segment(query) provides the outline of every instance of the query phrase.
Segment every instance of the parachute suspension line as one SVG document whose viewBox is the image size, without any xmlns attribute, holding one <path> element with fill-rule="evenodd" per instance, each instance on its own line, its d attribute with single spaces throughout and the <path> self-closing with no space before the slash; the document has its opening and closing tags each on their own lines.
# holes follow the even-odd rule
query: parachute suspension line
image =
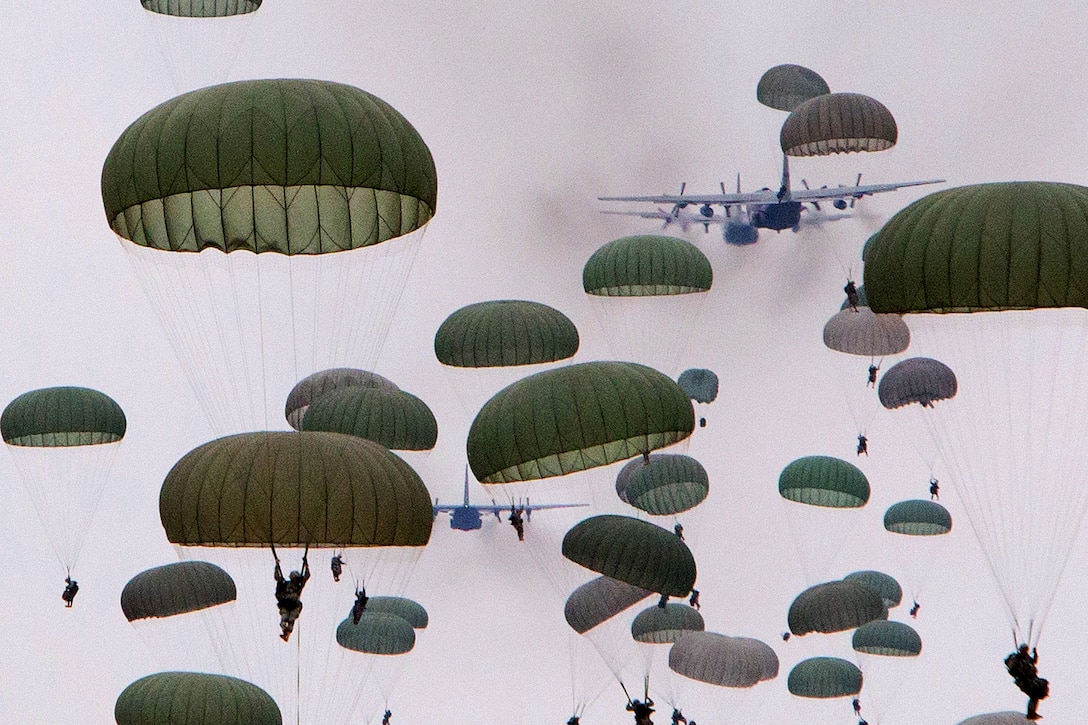
<svg viewBox="0 0 1088 725">
<path fill-rule="evenodd" d="M 267 429 L 270 423 L 268 407 L 268 384 L 266 367 L 264 363 L 265 355 L 265 335 L 264 324 L 258 325 L 260 359 L 259 386 L 263 427 Z M 263 280 L 259 256 L 257 254 L 255 279 L 257 288 L 256 301 L 259 321 L 264 319 Z M 293 304 L 290 303 L 292 322 L 294 318 Z"/>
</svg>

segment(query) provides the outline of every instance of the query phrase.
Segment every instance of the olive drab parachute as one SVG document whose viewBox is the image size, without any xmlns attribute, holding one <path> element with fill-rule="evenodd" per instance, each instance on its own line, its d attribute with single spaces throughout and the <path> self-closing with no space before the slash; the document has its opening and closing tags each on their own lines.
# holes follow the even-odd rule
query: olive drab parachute
<svg viewBox="0 0 1088 725">
<path fill-rule="evenodd" d="M 0 433 L 19 469 L 23 481 L 59 562 L 69 571 L 75 566 L 94 513 L 108 480 L 114 456 L 127 430 L 126 416 L 118 403 L 104 393 L 84 387 L 62 386 L 29 391 L 11 401 L 0 416 Z"/>
<path fill-rule="evenodd" d="M 131 124 L 114 144 L 102 167 L 101 186 L 106 220 L 121 240 L 208 418 L 219 434 L 269 427 L 268 412 L 278 406 L 299 374 L 353 362 L 374 365 L 419 246 L 420 230 L 436 212 L 437 178 L 431 153 L 411 124 L 387 103 L 360 89 L 324 80 L 282 79 L 232 82 L 192 91 L 158 105 Z"/>
<path fill-rule="evenodd" d="M 851 573 L 843 577 L 843 581 L 853 582 L 871 590 L 879 595 L 888 609 L 896 608 L 901 603 L 903 594 L 901 585 L 891 576 L 882 572 L 871 570 L 864 570 Z"/>
<path fill-rule="evenodd" d="M 865 95 L 853 93 L 831 93 L 811 98 L 796 106 L 783 124 L 780 134 L 781 150 L 789 156 L 823 156 L 841 153 L 881 151 L 894 146 L 897 140 L 897 125 L 890 111 L 878 101 Z"/>
<path fill-rule="evenodd" d="M 337 432 L 251 432 L 216 439 L 187 453 L 169 471 L 160 490 L 160 518 L 167 537 L 184 557 L 196 556 L 219 564 L 230 570 L 238 586 L 238 608 L 228 623 L 237 654 L 236 671 L 269 691 L 304 722 L 343 722 L 355 717 L 359 693 L 370 692 L 370 671 L 352 671 L 346 661 L 354 654 L 337 645 L 333 634 L 353 601 L 350 582 L 335 583 L 322 565 L 334 553 L 342 557 L 344 575 L 374 595 L 401 596 L 432 530 L 431 496 L 415 471 L 397 455 L 371 441 Z M 297 571 L 305 551 L 313 571 L 302 598 L 305 607 L 295 629 L 296 643 L 283 647 L 272 599 L 273 544 L 285 577 L 289 566 Z M 409 629 L 413 626 L 398 616 L 387 614 Z"/>
<path fill-rule="evenodd" d="M 673 644 L 683 633 L 704 630 L 705 624 L 702 615 L 694 608 L 686 604 L 670 602 L 663 608 L 655 604 L 639 612 L 631 623 L 631 637 L 638 642 L 648 644 Z"/>
<path fill-rule="evenodd" d="M 584 634 L 604 622 L 653 594 L 651 590 L 636 586 L 605 576 L 599 576 L 581 585 L 570 594 L 564 606 L 564 616 L 569 626 L 579 634 Z"/>
<path fill-rule="evenodd" d="M 146 676 L 128 685 L 119 696 L 115 704 L 114 715 L 117 725 L 281 725 L 283 721 L 279 707 L 269 694 L 254 684 L 230 676 L 190 672 L 163 672 Z"/>
<path fill-rule="evenodd" d="M 768 69 L 758 81 L 756 93 L 757 100 L 762 104 L 774 109 L 790 112 L 803 102 L 815 97 L 831 93 L 828 84 L 820 75 L 806 67 L 794 64 L 781 64 Z"/>
<path fill-rule="evenodd" d="M 168 617 L 200 610 L 234 601 L 237 595 L 235 583 L 228 573 L 220 567 L 206 562 L 194 561 L 184 561 L 153 568 L 140 573 L 127 582 L 121 593 L 121 608 L 129 622 L 142 619 Z"/>
<path fill-rule="evenodd" d="M 349 387 L 375 388 L 392 391 L 399 390 L 398 386 L 390 380 L 374 372 L 350 368 L 335 368 L 316 372 L 299 381 L 290 391 L 285 404 L 285 417 L 293 429 L 300 430 L 302 420 L 310 405 L 322 395 Z"/>
<path fill-rule="evenodd" d="M 341 647 L 366 654 L 385 655 L 398 655 L 407 653 L 414 647 L 416 639 L 415 630 L 409 622 L 393 613 L 364 611 L 356 624 L 350 616 L 339 624 L 336 631 L 336 641 Z"/>
<path fill-rule="evenodd" d="M 468 368 L 483 368 L 525 366 L 559 361 L 575 356 L 579 346 L 579 336 L 575 324 L 560 311 L 542 303 L 522 300 L 498 300 L 475 303 L 461 308 L 449 315 L 436 332 L 434 346 L 436 358 L 445 366 Z"/>
<path fill-rule="evenodd" d="M 469 430 L 467 442 L 468 461 L 477 480 L 484 483 L 498 483 L 546 478 L 601 466 L 655 450 L 687 438 L 694 429 L 694 413 L 686 394 L 672 379 L 646 366 L 622 362 L 592 362 L 572 365 L 538 373 L 519 380 L 495 394 L 478 413 Z"/>
<path fill-rule="evenodd" d="M 853 629 L 871 621 L 886 619 L 888 615 L 887 607 L 879 594 L 855 582 L 832 581 L 810 587 L 797 596 L 790 606 L 788 614 L 789 630 L 796 635 L 804 635 L 811 632 L 832 633 Z"/>
<path fill-rule="evenodd" d="M 342 433 L 373 441 L 393 450 L 428 450 L 434 447 L 438 437 L 438 427 L 434 414 L 423 400 L 402 390 L 389 390 L 374 388 L 350 387 L 323 395 L 310 405 L 302 421 L 300 430 Z"/>
<path fill-rule="evenodd" d="M 1083 411 L 1088 403 L 1088 385 L 1080 369 L 1088 330 L 1088 288 L 1081 281 L 1088 262 L 1088 187 L 1048 182 L 1004 182 L 953 188 L 927 195 L 894 215 L 866 244 L 865 284 L 873 311 L 908 315 L 917 350 L 938 358 L 955 370 L 959 386 L 954 400 L 925 411 L 925 417 L 1003 597 L 1018 642 L 1037 642 L 1088 503 L 1088 450 L 1069 443 L 1085 431 Z"/>
<path fill-rule="evenodd" d="M 583 286 L 613 357 L 643 363 L 674 376 L 692 332 L 697 329 L 700 316 L 713 282 L 713 272 L 709 259 L 694 244 L 675 237 L 660 235 L 634 235 L 613 240 L 598 248 L 585 263 L 582 274 Z"/>
<path fill-rule="evenodd" d="M 856 629 L 852 637 L 852 647 L 856 652 L 887 657 L 914 657 L 920 655 L 922 647 L 921 638 L 915 630 L 905 623 L 894 621 L 874 621 L 864 624 Z"/>
<path fill-rule="evenodd" d="M 425 608 L 418 603 L 405 597 L 382 596 L 369 597 L 366 608 L 366 612 L 391 614 L 397 616 L 406 621 L 415 629 L 425 629 L 429 622 L 429 616 Z"/>
<path fill-rule="evenodd" d="M 951 368 L 939 361 L 931 358 L 913 357 L 899 362 L 884 372 L 878 387 L 878 395 L 882 405 L 888 409 L 894 409 L 914 403 L 929 408 L 935 402 L 953 398 L 957 391 L 957 379 Z"/>
<path fill-rule="evenodd" d="M 670 650 L 668 664 L 671 670 L 687 678 L 721 687 L 736 688 L 750 688 L 761 682 L 778 677 L 779 661 L 773 649 L 762 641 L 746 637 L 733 637 L 713 632 L 687 632 L 679 636 Z"/>
<path fill-rule="evenodd" d="M 1011 711 L 1003 711 L 999 712 L 987 713 L 969 717 L 956 724 L 958 725 L 1031 725 L 1032 721 L 1027 719 L 1023 713 Z"/>
<path fill-rule="evenodd" d="M 947 509 L 937 502 L 921 499 L 898 502 L 887 509 L 884 516 L 884 528 L 890 532 L 910 536 L 939 536 L 949 533 L 952 528 L 952 518 Z"/>
<path fill-rule="evenodd" d="M 692 509 L 708 497 L 709 479 L 705 468 L 694 458 L 681 454 L 651 454 L 647 460 L 639 456 L 626 463 L 616 476 L 616 491 L 620 500 L 652 515 L 672 515 Z"/>
<path fill-rule="evenodd" d="M 696 577 L 696 566 L 691 551 L 673 532 L 645 521 L 617 515 L 598 515 L 584 520 L 572 528 L 563 538 L 562 552 L 565 557 L 586 568 L 632 585 L 670 596 L 687 597 L 693 587 Z"/>
<path fill-rule="evenodd" d="M 807 582 L 814 584 L 831 578 L 836 559 L 859 522 L 858 510 L 866 505 L 870 496 L 870 487 L 867 477 L 858 467 L 844 460 L 829 456 L 815 455 L 798 458 L 785 466 L 779 476 L 778 488 L 789 523 L 789 535 L 794 541 Z"/>
<path fill-rule="evenodd" d="M 365 439 L 324 432 L 277 433 L 269 432 L 234 435 L 212 441 L 189 452 L 169 472 L 160 491 L 160 517 L 169 542 L 189 546 L 266 547 L 271 544 L 299 547 L 423 547 L 430 538 L 432 515 L 429 492 L 409 465 L 383 447 Z M 211 494 L 219 504 L 213 510 L 201 503 Z"/>
<path fill-rule="evenodd" d="M 800 662 L 790 671 L 787 684 L 790 693 L 800 697 L 815 698 L 835 698 L 856 695 L 861 691 L 863 680 L 862 673 L 856 665 L 844 659 L 833 657 L 813 657 Z"/>
</svg>

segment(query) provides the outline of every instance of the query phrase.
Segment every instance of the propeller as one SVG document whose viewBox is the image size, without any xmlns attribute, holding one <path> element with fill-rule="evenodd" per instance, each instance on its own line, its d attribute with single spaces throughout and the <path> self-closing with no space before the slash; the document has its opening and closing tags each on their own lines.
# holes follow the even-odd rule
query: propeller
<svg viewBox="0 0 1088 725">
<path fill-rule="evenodd" d="M 678 202 L 673 206 L 672 213 L 672 217 L 679 217 L 679 211 L 687 206 L 687 202 Z M 686 188 L 686 182 L 682 182 L 680 188 L 679 196 L 683 196 Z"/>
<path fill-rule="evenodd" d="M 816 211 L 821 211 L 821 207 L 817 201 L 811 201 L 812 206 L 814 207 Z M 806 179 L 802 178 L 801 182 L 802 182 L 803 187 L 807 190 L 811 189 Z"/>
</svg>

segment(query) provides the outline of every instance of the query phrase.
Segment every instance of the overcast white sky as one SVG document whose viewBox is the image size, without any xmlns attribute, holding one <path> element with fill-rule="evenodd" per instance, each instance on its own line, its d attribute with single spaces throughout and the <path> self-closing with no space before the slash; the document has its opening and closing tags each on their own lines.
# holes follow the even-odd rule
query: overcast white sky
<svg viewBox="0 0 1088 725">
<path fill-rule="evenodd" d="M 449 312 L 471 301 L 520 296 L 563 309 L 583 330 L 579 361 L 612 357 L 580 290 L 580 268 L 593 249 L 616 237 L 655 229 L 651 223 L 599 215 L 598 195 L 712 191 L 740 173 L 746 189 L 776 184 L 781 167 L 776 133 L 784 116 L 754 100 L 756 80 L 772 64 L 801 63 L 821 73 L 833 90 L 872 94 L 891 109 L 899 123 L 900 144 L 886 153 L 795 162 L 792 174 L 816 184 L 852 183 L 859 170 L 870 183 L 941 177 L 953 185 L 1011 178 L 1085 182 L 1085 14 L 1073 3 L 826 2 L 519 3 L 471 3 L 268 0 L 249 26 L 227 78 L 308 77 L 351 83 L 388 101 L 414 124 L 433 151 L 439 173 L 439 202 L 377 370 L 429 402 L 440 420 L 440 444 L 420 468 L 434 497 L 459 498 L 468 416 L 451 394 L 430 346 L 434 331 Z M 102 161 L 116 137 L 139 114 L 179 92 L 155 30 L 136 0 L 98 0 L 92 3 L 5 3 L 0 10 L 0 254 L 0 296 L 4 310 L 0 403 L 34 387 L 76 383 L 105 390 L 125 408 L 130 426 L 78 568 L 82 590 L 72 611 L 58 601 L 62 576 L 9 456 L 0 457 L 7 504 L 0 512 L 0 538 L 7 556 L 7 637 L 0 658 L 0 722 L 111 722 L 113 703 L 126 684 L 159 667 L 120 613 L 119 590 L 137 571 L 176 559 L 158 522 L 157 497 L 162 478 L 176 460 L 212 435 L 103 215 L 98 184 Z M 714 368 L 723 390 L 689 449 L 711 472 L 711 494 L 691 530 L 708 630 L 762 638 L 779 652 L 782 675 L 747 699 L 744 723 L 854 722 L 847 700 L 823 716 L 786 693 L 785 674 L 802 656 L 848 651 L 848 638 L 780 642 L 789 602 L 806 585 L 775 487 L 779 470 L 798 455 L 853 455 L 855 430 L 835 376 L 843 361 L 822 348 L 820 329 L 839 304 L 845 273 L 866 238 L 891 214 L 924 192 L 903 191 L 866 201 L 859 217 L 803 234 L 765 234 L 755 247 L 727 250 L 716 235 L 691 234 L 715 265 L 715 283 L 682 364 Z M 409 658 L 393 705 L 395 723 L 562 723 L 571 713 L 572 681 L 561 601 L 505 527 L 488 521 L 480 534 L 453 532 L 441 517 L 407 592 L 430 610 L 432 623 Z M 901 687 L 882 724 L 954 723 L 971 714 L 1024 706 L 1000 662 L 1011 646 L 1003 609 L 949 482 L 941 489 L 958 525 L 935 561 L 918 626 L 925 652 L 903 671 Z M 923 494 L 928 471 L 892 424 L 872 426 L 870 458 L 861 462 L 875 490 L 838 565 L 840 571 L 901 566 L 880 524 L 884 508 L 900 498 Z M 1042 640 L 1041 674 L 1051 679 L 1051 698 L 1040 708 L 1049 723 L 1074 723 L 1085 708 L 1081 611 L 1088 554 L 1081 541 L 1074 552 Z M 630 722 L 621 691 L 603 672 L 587 674 L 604 693 L 585 711 L 584 725 Z M 701 723 L 730 722 L 727 711 L 690 694 L 684 711 Z M 607 499 L 608 474 L 597 477 L 585 500 Z"/>
</svg>

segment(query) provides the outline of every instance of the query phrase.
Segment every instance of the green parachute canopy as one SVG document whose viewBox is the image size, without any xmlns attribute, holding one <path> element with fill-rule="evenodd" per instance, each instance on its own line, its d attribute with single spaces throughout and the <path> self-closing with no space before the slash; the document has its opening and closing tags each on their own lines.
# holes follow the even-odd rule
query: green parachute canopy
<svg viewBox="0 0 1088 725">
<path fill-rule="evenodd" d="M 797 106 L 783 124 L 780 134 L 781 150 L 789 156 L 823 156 L 840 153 L 879 151 L 893 147 L 897 140 L 897 125 L 890 111 L 878 101 L 865 95 L 850 93 L 831 93 L 811 98 Z"/>
<path fill-rule="evenodd" d="M 832 698 L 856 695 L 861 691 L 863 679 L 861 671 L 851 662 L 836 657 L 814 657 L 799 662 L 789 673 L 787 686 L 790 692 L 796 696 L 812 698 Z"/>
<path fill-rule="evenodd" d="M 866 244 L 865 282 L 873 309 L 880 312 L 969 312 L 1068 307 L 1088 307 L 1088 286 L 1083 281 L 1088 258 L 1088 187 L 1050 182 L 1003 182 L 960 187 L 929 194 L 896 213 Z"/>
<path fill-rule="evenodd" d="M 843 581 L 853 582 L 871 590 L 879 595 L 888 609 L 894 608 L 901 603 L 903 594 L 901 586 L 896 579 L 882 572 L 871 570 L 852 572 L 843 578 Z"/>
<path fill-rule="evenodd" d="M 355 386 L 324 394 L 310 405 L 302 421 L 301 430 L 341 433 L 373 441 L 393 450 L 431 450 L 437 441 L 438 427 L 434 414 L 423 400 L 405 391 Z"/>
<path fill-rule="evenodd" d="M 856 309 L 848 308 L 837 313 L 828 320 L 823 330 L 824 345 L 830 349 L 849 354 L 870 357 L 879 357 L 900 353 L 908 347 L 910 342 L 910 330 L 901 316 L 894 314 L 876 314 L 868 307 L 860 307 Z"/>
<path fill-rule="evenodd" d="M 803 66 L 792 64 L 781 64 L 768 69 L 761 77 L 757 85 L 756 96 L 759 103 L 774 109 L 790 112 L 803 102 L 815 97 L 830 93 L 830 88 L 824 79 L 817 73 Z"/>
<path fill-rule="evenodd" d="M 713 276 L 711 264 L 705 255 L 694 245 L 682 239 L 659 235 L 637 235 L 617 239 L 604 245 L 593 253 L 583 268 L 583 287 L 587 294 L 598 296 L 631 297 L 673 295 L 707 292 L 711 287 Z"/>
<path fill-rule="evenodd" d="M 935 359 L 923 357 L 915 357 L 901 361 L 887 370 L 882 376 L 878 389 L 878 396 L 884 408 L 893 409 L 916 403 L 924 407 L 931 407 L 933 402 L 949 399 L 956 395 L 958 387 L 956 376 L 950 367 Z"/>
<path fill-rule="evenodd" d="M 633 620 L 631 626 L 631 634 L 634 641 L 650 644 L 673 644 L 682 633 L 696 631 L 703 631 L 705 627 L 703 618 L 697 610 L 685 603 L 667 603 L 663 609 L 655 604 L 641 611 Z"/>
<path fill-rule="evenodd" d="M 653 594 L 650 590 L 639 587 L 605 576 L 599 576 L 577 587 L 568 597 L 564 606 L 564 616 L 570 627 L 579 634 L 584 634 L 600 624 Z"/>
<path fill-rule="evenodd" d="M 406 621 L 415 629 L 423 629 L 427 627 L 429 622 L 429 615 L 423 606 L 413 600 L 404 597 L 390 596 L 373 596 L 368 599 L 365 612 L 374 613 L 383 613 L 395 615 Z"/>
<path fill-rule="evenodd" d="M 187 546 L 266 547 L 270 545 L 328 547 L 424 546 L 429 539 L 432 523 L 430 495 L 416 472 L 400 458 L 378 444 L 360 438 L 327 432 L 256 432 L 223 437 L 205 444 L 185 455 L 168 473 L 159 494 L 160 519 L 171 543 Z"/>
<path fill-rule="evenodd" d="M 898 502 L 887 509 L 884 516 L 884 528 L 894 533 L 917 536 L 927 536 L 948 534 L 952 527 L 952 519 L 950 513 L 940 504 L 934 501 L 919 499 Z"/>
<path fill-rule="evenodd" d="M 191 18 L 214 18 L 248 14 L 256 11 L 262 5 L 262 0 L 140 0 L 141 4 L 145 10 L 154 13 L 173 16 Z"/>
<path fill-rule="evenodd" d="M 872 621 L 856 629 L 852 637 L 852 646 L 855 651 L 873 655 L 897 657 L 908 657 L 917 656 L 921 653 L 922 643 L 919 635 L 914 629 L 905 623 L 894 621 Z"/>
<path fill-rule="evenodd" d="M 141 619 L 167 617 L 197 611 L 229 602 L 235 601 L 237 593 L 235 583 L 228 573 L 219 566 L 204 561 L 183 561 L 149 569 L 136 575 L 127 582 L 121 593 L 121 608 L 129 622 Z"/>
<path fill-rule="evenodd" d="M 782 497 L 792 501 L 811 505 L 838 508 L 855 508 L 864 506 L 869 499 L 870 487 L 867 479 L 862 471 L 849 462 L 829 456 L 806 456 L 793 461 L 784 468 L 779 477 L 779 491 Z"/>
<path fill-rule="evenodd" d="M 264 690 L 246 681 L 223 675 L 188 672 L 164 672 L 144 677 L 132 683 L 122 691 L 115 704 L 114 715 L 117 725 L 282 725 L 282 718 L 278 705 Z"/>
<path fill-rule="evenodd" d="M 0 433 L 8 445 L 28 447 L 64 447 L 115 443 L 123 438 L 127 424 L 123 410 L 111 397 L 98 391 L 80 387 L 54 387 L 30 391 L 19 396 L 9 403 L 0 416 Z"/>
<path fill-rule="evenodd" d="M 690 549 L 673 532 L 645 521 L 618 515 L 600 515 L 585 519 L 570 529 L 563 538 L 562 553 L 566 558 L 591 570 L 632 585 L 671 596 L 686 597 L 692 590 L 696 577 L 696 565 Z"/>
<path fill-rule="evenodd" d="M 398 655 L 408 653 L 414 646 L 416 637 L 414 629 L 410 623 L 396 614 L 381 612 L 364 611 L 359 620 L 359 624 L 355 624 L 350 616 L 337 625 L 336 640 L 339 645 L 347 649 L 368 654 L 381 655 Z"/>
<path fill-rule="evenodd" d="M 883 600 L 879 594 L 857 583 L 844 581 L 834 581 L 816 585 L 805 590 L 796 598 L 789 608 L 788 617 L 789 628 L 793 634 L 802 635 L 812 632 L 831 633 L 853 629 L 871 621 L 886 619 L 888 612 Z"/>
<path fill-rule="evenodd" d="M 634 458 L 620 470 L 616 480 L 616 492 L 621 500 L 652 515 L 672 515 L 686 511 L 700 504 L 708 496 L 709 480 L 705 468 L 694 458 L 680 454 L 651 454 L 648 462 L 642 457 Z"/>
<path fill-rule="evenodd" d="M 717 686 L 735 688 L 749 688 L 763 681 L 778 677 L 779 661 L 773 649 L 762 641 L 745 637 L 732 637 L 713 632 L 698 631 L 682 633 L 670 649 L 668 663 L 670 669 L 685 677 Z"/>
<path fill-rule="evenodd" d="M 688 395 L 692 399 L 699 403 L 708 404 L 713 402 L 717 398 L 719 387 L 719 378 L 713 371 L 706 369 L 691 368 L 682 372 L 677 381 L 680 386 Z"/>
<path fill-rule="evenodd" d="M 374 372 L 351 368 L 333 368 L 314 373 L 299 381 L 289 393 L 285 406 L 285 417 L 293 429 L 299 430 L 304 416 L 310 405 L 318 398 L 327 393 L 349 387 L 375 388 L 393 391 L 400 389 L 395 383 Z"/>
<path fill-rule="evenodd" d="M 139 245 L 168 251 L 197 252 L 207 249 L 313 255 L 366 247 L 404 235 L 428 223 L 436 208 L 437 180 L 432 156 L 419 134 L 396 110 L 375 96 L 348 85 L 316 80 L 283 79 L 238 81 L 204 88 L 171 99 L 142 115 L 121 134 L 105 160 L 100 181 L 106 218 L 116 234 Z"/>
<path fill-rule="evenodd" d="M 471 425 L 467 442 L 468 461 L 475 476 L 481 483 L 501 483 L 557 476 L 613 463 L 675 443 L 689 436 L 694 431 L 694 411 L 685 393 L 674 381 L 652 368 L 628 362 L 588 362 L 541 372 L 519 380 L 495 394 L 481 409 Z"/>
<path fill-rule="evenodd" d="M 467 368 L 520 366 L 554 362 L 572 357 L 579 348 L 579 335 L 574 323 L 560 311 L 538 302 L 515 300 L 499 300 L 471 304 L 452 313 L 441 325 L 435 335 L 434 348 L 437 359 L 444 365 Z"/>
</svg>

